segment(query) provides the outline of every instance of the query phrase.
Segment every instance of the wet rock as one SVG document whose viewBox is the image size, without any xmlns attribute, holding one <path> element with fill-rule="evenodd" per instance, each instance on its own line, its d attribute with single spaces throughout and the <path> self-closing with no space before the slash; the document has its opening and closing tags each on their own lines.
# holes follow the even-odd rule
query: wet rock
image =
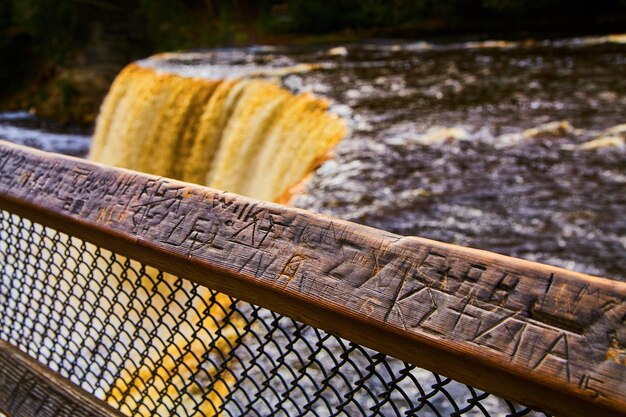
<svg viewBox="0 0 626 417">
<path fill-rule="evenodd" d="M 575 129 L 568 121 L 565 120 L 561 121 L 556 121 L 545 123 L 533 128 L 527 129 L 522 132 L 502 135 L 497 140 L 495 144 L 497 148 L 502 148 L 516 145 L 524 141 L 536 139 L 546 139 L 557 138 L 565 136 L 574 136 L 583 133 L 579 130 Z"/>
<path fill-rule="evenodd" d="M 328 50 L 327 53 L 330 56 L 347 56 L 348 54 L 348 49 L 342 46 L 338 46 L 340 47 L 335 47 Z"/>
<path fill-rule="evenodd" d="M 622 150 L 626 149 L 626 142 L 623 137 L 615 136 L 600 136 L 600 137 L 584 143 L 579 146 L 578 145 L 578 149 L 585 150 L 590 150 L 606 148 L 616 148 Z"/>
<path fill-rule="evenodd" d="M 575 150 L 592 150 L 612 148 L 622 150 L 626 150 L 626 124 L 620 124 L 605 130 L 598 136 L 591 140 L 585 142 L 579 145 L 566 147 L 566 149 Z"/>
</svg>

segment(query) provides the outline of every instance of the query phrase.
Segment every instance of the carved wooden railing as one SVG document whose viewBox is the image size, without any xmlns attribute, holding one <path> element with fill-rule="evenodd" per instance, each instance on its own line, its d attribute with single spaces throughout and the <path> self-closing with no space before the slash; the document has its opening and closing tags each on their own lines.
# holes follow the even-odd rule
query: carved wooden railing
<svg viewBox="0 0 626 417">
<path fill-rule="evenodd" d="M 289 207 L 260 201 L 187 183 L 104 166 L 77 159 L 50 154 L 0 142 L 0 208 L 141 261 L 200 284 L 259 305 L 379 351 L 496 394 L 560 415 L 577 416 L 626 415 L 626 283 L 600 278 L 478 250 L 465 248 L 414 237 L 405 237 Z M 17 395 L 44 409 L 43 391 L 82 401 L 86 414 L 103 415 L 109 407 L 97 401 L 89 403 L 66 384 L 51 383 L 59 379 L 4 343 L 0 347 L 0 409 Z M 30 393 L 12 391 L 11 387 L 20 377 L 34 380 Z"/>
</svg>

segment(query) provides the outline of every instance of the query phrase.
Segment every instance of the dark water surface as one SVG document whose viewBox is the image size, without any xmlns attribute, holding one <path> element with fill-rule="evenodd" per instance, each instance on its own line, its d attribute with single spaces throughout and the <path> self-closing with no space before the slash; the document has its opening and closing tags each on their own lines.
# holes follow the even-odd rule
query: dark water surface
<svg viewBox="0 0 626 417">
<path fill-rule="evenodd" d="M 293 91 L 308 91 L 331 99 L 332 109 L 348 119 L 353 131 L 317 171 L 305 193 L 295 200 L 297 206 L 405 235 L 415 235 L 529 259 L 588 273 L 626 280 L 626 35 L 611 37 L 511 43 L 497 42 L 445 44 L 378 42 L 338 46 L 334 48 L 292 47 L 265 47 L 165 55 L 145 61 L 144 65 L 205 77 L 234 76 L 258 72 L 265 77 L 276 78 Z"/>
<path fill-rule="evenodd" d="M 347 48 L 347 56 L 335 59 L 338 68 L 290 76 L 285 83 L 306 86 L 350 107 L 354 128 L 353 134 L 339 146 L 334 159 L 321 166 L 305 194 L 295 202 L 299 206 L 405 235 L 416 235 L 556 265 L 587 273 L 626 280 L 626 124 L 626 90 L 626 44 L 592 44 L 572 43 L 490 48 L 467 48 L 414 51 L 407 47 L 359 45 Z M 599 137 L 605 138 L 587 145 L 580 145 Z"/>
</svg>

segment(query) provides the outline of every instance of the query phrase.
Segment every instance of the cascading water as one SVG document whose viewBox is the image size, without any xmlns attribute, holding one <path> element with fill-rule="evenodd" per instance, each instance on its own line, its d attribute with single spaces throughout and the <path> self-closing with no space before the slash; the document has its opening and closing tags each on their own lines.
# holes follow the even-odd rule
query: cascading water
<svg viewBox="0 0 626 417">
<path fill-rule="evenodd" d="M 339 117 L 329 112 L 327 103 L 308 94 L 295 95 L 281 87 L 265 80 L 256 79 L 208 80 L 163 73 L 136 65 L 131 65 L 119 75 L 103 105 L 92 144 L 90 160 L 205 185 L 269 201 L 277 200 L 318 165 L 327 152 L 346 134 L 346 123 Z"/>
<path fill-rule="evenodd" d="M 265 200 L 276 201 L 287 196 L 290 189 L 314 169 L 329 151 L 346 133 L 346 124 L 340 117 L 328 112 L 328 103 L 309 94 L 295 95 L 277 85 L 265 80 L 249 78 L 207 80 L 160 72 L 132 64 L 119 74 L 102 106 L 89 158 L 94 161 L 205 185 Z M 205 362 L 205 340 L 199 340 L 197 333 L 187 334 L 190 329 L 180 328 L 170 344 L 156 354 L 160 359 L 146 357 L 139 369 L 127 369 L 113 385 L 106 400 L 134 416 L 169 415 L 214 415 L 235 379 L 230 370 L 211 365 L 207 370 L 212 376 L 211 392 L 202 394 L 203 402 L 198 406 L 191 393 L 180 394 L 176 382 L 188 380 Z M 216 296 L 205 290 L 204 297 L 217 297 L 218 301 L 206 318 L 195 317 L 197 327 L 211 333 L 221 330 L 209 363 L 220 363 L 220 357 L 225 357 L 238 336 L 237 327 L 245 325 L 226 315 L 231 298 L 220 294 Z M 148 400 L 167 389 L 170 401 L 157 404 Z M 163 298 L 168 296 L 171 286 L 163 285 L 158 292 Z M 173 284 L 176 278 L 165 275 L 165 282 Z M 153 283 L 146 279 L 143 288 L 151 288 Z M 152 269 L 151 276 L 157 276 L 158 272 Z M 230 328 L 220 323 L 227 320 Z"/>
</svg>

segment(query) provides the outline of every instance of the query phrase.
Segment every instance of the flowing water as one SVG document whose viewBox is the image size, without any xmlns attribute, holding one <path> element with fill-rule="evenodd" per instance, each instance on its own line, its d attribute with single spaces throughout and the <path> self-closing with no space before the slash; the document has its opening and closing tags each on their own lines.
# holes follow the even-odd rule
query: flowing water
<svg viewBox="0 0 626 417">
<path fill-rule="evenodd" d="M 298 182 L 315 167 L 316 162 L 346 134 L 346 122 L 338 116 L 327 112 L 327 103 L 308 94 L 295 95 L 275 84 L 263 80 L 251 79 L 228 80 L 218 79 L 191 79 L 130 64 L 117 78 L 102 107 L 94 137 L 90 158 L 98 162 L 201 184 L 265 200 L 275 201 L 287 192 L 288 187 Z"/>
<path fill-rule="evenodd" d="M 328 103 L 309 94 L 293 94 L 277 84 L 260 79 L 190 78 L 131 64 L 118 75 L 101 109 L 88 158 L 97 162 L 206 185 L 261 199 L 275 201 L 288 194 L 290 186 L 299 183 L 346 133 L 346 122 L 340 117 L 327 111 Z M 192 415 L 197 405 L 192 396 L 180 395 L 180 403 L 147 401 L 147 398 L 159 398 L 159 393 L 169 389 L 174 397 L 179 398 L 170 382 L 175 376 L 185 381 L 197 374 L 197 370 L 210 362 L 202 358 L 208 354 L 212 362 L 219 362 L 235 343 L 246 324 L 225 314 L 231 304 L 230 297 L 220 294 L 219 303 L 207 318 L 195 318 L 192 325 L 179 330 L 159 355 L 143 355 L 147 363 L 131 365 L 137 371 L 117 380 L 107 399 L 114 406 L 128 406 L 134 415 L 149 415 L 167 413 L 178 415 Z M 201 405 L 207 415 L 212 415 L 235 382 L 229 370 L 217 366 L 210 370 L 211 379 L 218 382 Z M 224 344 L 206 353 L 205 339 L 194 331 L 199 328 L 222 334 L 225 339 Z M 150 288 L 158 271 L 153 271 L 141 281 L 141 287 Z M 176 359 L 156 366 L 149 356 L 158 356 Z M 173 289 L 178 279 L 167 274 L 164 279 Z M 207 302 L 215 296 L 201 289 L 201 295 Z M 135 410 L 134 402 L 143 403 L 145 407 Z M 197 299 L 194 307 L 203 303 Z M 169 325 L 166 330 L 177 327 Z"/>
</svg>

